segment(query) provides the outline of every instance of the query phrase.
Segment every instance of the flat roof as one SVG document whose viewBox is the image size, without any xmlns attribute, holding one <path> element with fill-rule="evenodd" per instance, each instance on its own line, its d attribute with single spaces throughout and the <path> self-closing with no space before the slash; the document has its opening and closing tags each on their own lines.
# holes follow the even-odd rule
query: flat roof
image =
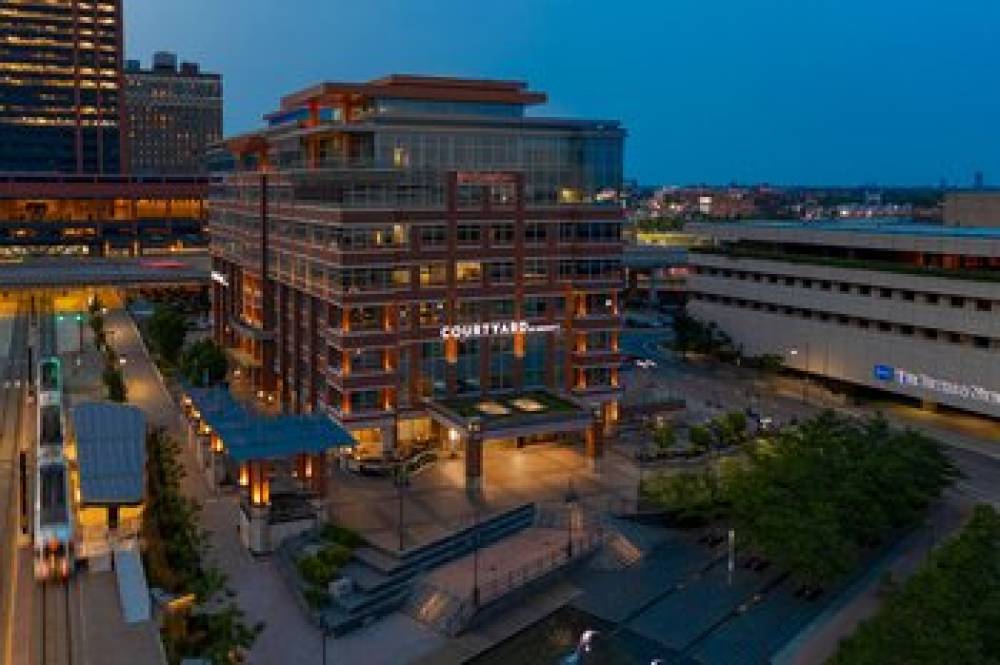
<svg viewBox="0 0 1000 665">
<path fill-rule="evenodd" d="M 909 221 L 900 219 L 872 219 L 866 220 L 779 221 L 773 220 L 755 220 L 731 222 L 699 222 L 698 224 L 708 228 L 716 227 L 737 232 L 740 228 L 757 229 L 792 230 L 845 233 L 856 233 L 937 238 L 978 238 L 994 240 L 1000 240 L 1000 227 L 960 227 Z"/>
<path fill-rule="evenodd" d="M 366 82 L 324 82 L 285 96 L 281 101 L 281 111 L 285 112 L 299 108 L 311 103 L 321 103 L 328 100 L 375 97 L 451 101 L 470 101 L 519 104 L 524 105 L 546 103 L 546 94 L 527 90 L 527 82 L 519 81 L 393 74 Z"/>
<path fill-rule="evenodd" d="M 87 403 L 74 407 L 71 411 L 78 456 L 81 496 L 81 502 L 85 504 L 137 504 L 143 502 L 146 455 L 146 419 L 141 410 L 134 406 L 108 403 Z"/>
</svg>

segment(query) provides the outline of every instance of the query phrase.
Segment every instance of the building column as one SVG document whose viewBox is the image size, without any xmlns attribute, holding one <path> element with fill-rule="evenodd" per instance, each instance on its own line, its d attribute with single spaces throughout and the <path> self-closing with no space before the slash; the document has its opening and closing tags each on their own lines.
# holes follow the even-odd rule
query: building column
<svg viewBox="0 0 1000 665">
<path fill-rule="evenodd" d="M 481 432 L 470 432 L 465 437 L 465 459 L 466 481 L 466 490 L 471 494 L 479 494 L 482 490 L 483 456 L 483 438 Z"/>
<path fill-rule="evenodd" d="M 586 456 L 592 469 L 595 468 L 598 460 L 603 457 L 604 449 L 604 419 L 603 415 L 596 416 L 591 424 L 586 431 L 585 437 L 586 447 Z"/>
</svg>

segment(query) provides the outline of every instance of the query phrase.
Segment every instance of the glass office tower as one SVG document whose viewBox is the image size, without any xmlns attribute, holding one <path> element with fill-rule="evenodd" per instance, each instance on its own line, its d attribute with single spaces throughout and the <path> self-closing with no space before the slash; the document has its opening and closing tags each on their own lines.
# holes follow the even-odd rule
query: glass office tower
<svg viewBox="0 0 1000 665">
<path fill-rule="evenodd" d="M 121 0 L 5 0 L 0 7 L 0 172 L 48 172 L 102 174 L 122 172 L 121 119 L 120 95 L 122 78 L 122 19 Z"/>
</svg>

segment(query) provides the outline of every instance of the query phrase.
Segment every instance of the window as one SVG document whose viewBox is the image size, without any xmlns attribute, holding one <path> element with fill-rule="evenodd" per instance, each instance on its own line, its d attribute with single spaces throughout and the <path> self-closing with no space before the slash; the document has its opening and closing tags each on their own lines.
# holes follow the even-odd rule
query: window
<svg viewBox="0 0 1000 665">
<path fill-rule="evenodd" d="M 859 286 L 858 289 L 858 293 L 861 295 L 867 296 L 871 295 L 871 287 L 867 286 Z"/>
<path fill-rule="evenodd" d="M 383 351 L 380 349 L 358 349 L 351 357 L 350 365 L 352 372 L 363 373 L 379 372 L 384 371 L 384 366 Z"/>
<path fill-rule="evenodd" d="M 992 302 L 989 300 L 983 300 L 981 299 L 976 301 L 976 307 L 977 311 L 990 312 L 992 309 Z"/>
<path fill-rule="evenodd" d="M 893 293 L 892 289 L 885 288 L 881 288 L 879 292 L 880 297 L 884 299 L 891 299 Z"/>
<path fill-rule="evenodd" d="M 851 288 L 849 283 L 839 283 L 838 287 L 840 292 L 843 293 L 850 293 Z"/>
<path fill-rule="evenodd" d="M 445 264 L 441 263 L 437 263 L 429 265 L 421 266 L 420 271 L 420 282 L 421 286 L 428 286 L 445 285 L 447 277 Z"/>
<path fill-rule="evenodd" d="M 523 308 L 524 316 L 529 318 L 545 317 L 549 309 L 547 299 L 540 297 L 526 297 L 523 301 Z"/>
<path fill-rule="evenodd" d="M 939 297 L 937 294 L 929 293 L 924 295 L 925 303 L 934 305 L 939 303 Z"/>
<path fill-rule="evenodd" d="M 439 301 L 426 301 L 419 304 L 419 321 L 421 326 L 435 326 L 442 325 L 445 320 L 445 310 L 444 303 Z"/>
<path fill-rule="evenodd" d="M 922 331 L 922 334 L 925 339 L 932 340 L 937 340 L 939 336 L 937 330 L 928 328 L 924 328 Z"/>
<path fill-rule="evenodd" d="M 911 302 L 915 300 L 915 294 L 913 291 L 905 290 L 901 292 L 903 300 Z"/>
<path fill-rule="evenodd" d="M 488 273 L 490 282 L 495 283 L 506 283 L 514 281 L 514 266 L 513 262 L 498 262 L 488 264 Z"/>
<path fill-rule="evenodd" d="M 357 391 L 350 393 L 350 399 L 351 413 L 356 412 L 376 409 L 379 408 L 379 391 L 375 390 L 367 390 L 363 391 Z"/>
<path fill-rule="evenodd" d="M 357 307 L 351 308 L 349 313 L 350 329 L 352 331 L 379 330 L 383 327 L 382 323 L 383 319 L 383 308 L 378 306 L 370 307 Z"/>
<path fill-rule="evenodd" d="M 420 242 L 422 247 L 434 247 L 443 246 L 447 241 L 447 236 L 445 226 L 425 226 L 419 228 L 419 232 Z"/>
<path fill-rule="evenodd" d="M 481 245 L 481 226 L 477 224 L 459 224 L 457 228 L 457 241 L 459 245 Z"/>
<path fill-rule="evenodd" d="M 481 262 L 475 261 L 460 261 L 456 263 L 456 278 L 459 283 L 469 284 L 472 283 L 481 283 L 482 279 L 482 266 Z"/>
<path fill-rule="evenodd" d="M 961 297 L 950 297 L 950 303 L 951 307 L 956 308 L 964 308 L 965 304 L 965 299 Z"/>
<path fill-rule="evenodd" d="M 538 222 L 531 222 L 526 225 L 525 232 L 526 242 L 529 244 L 545 244 L 547 240 L 547 227 L 544 223 Z"/>
<path fill-rule="evenodd" d="M 975 348 L 986 349 L 990 349 L 990 339 L 986 337 L 976 336 L 973 340 Z"/>
<path fill-rule="evenodd" d="M 548 263 L 546 259 L 540 258 L 530 258 L 525 260 L 524 276 L 526 281 L 535 283 L 548 281 Z"/>
<path fill-rule="evenodd" d="M 515 233 L 514 230 L 514 225 L 510 223 L 505 223 L 501 224 L 494 224 L 491 228 L 491 245 L 498 246 L 513 245 Z"/>
</svg>

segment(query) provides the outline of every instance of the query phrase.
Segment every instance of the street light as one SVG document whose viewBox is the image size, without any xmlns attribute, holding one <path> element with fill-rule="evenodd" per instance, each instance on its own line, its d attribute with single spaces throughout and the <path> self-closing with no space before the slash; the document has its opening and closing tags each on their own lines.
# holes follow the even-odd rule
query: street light
<svg viewBox="0 0 1000 665">
<path fill-rule="evenodd" d="M 569 480 L 567 492 L 565 499 L 567 507 L 567 532 L 568 536 L 567 547 L 567 560 L 573 557 L 573 510 L 578 501 L 578 496 L 575 490 L 572 477 Z"/>
</svg>

